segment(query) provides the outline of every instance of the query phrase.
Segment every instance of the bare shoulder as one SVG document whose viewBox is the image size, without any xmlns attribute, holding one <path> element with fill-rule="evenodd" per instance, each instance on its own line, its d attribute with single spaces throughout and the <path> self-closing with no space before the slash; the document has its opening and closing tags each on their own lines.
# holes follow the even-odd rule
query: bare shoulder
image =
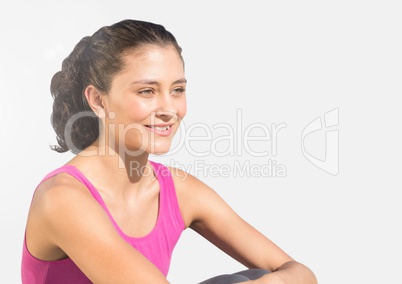
<svg viewBox="0 0 402 284">
<path fill-rule="evenodd" d="M 72 176 L 66 173 L 60 173 L 46 180 L 39 185 L 35 192 L 31 207 L 32 210 L 39 209 L 42 211 L 51 209 L 64 203 L 71 204 L 71 200 L 76 202 L 83 199 L 90 199 L 90 194 L 88 190 L 85 185 Z"/>
<path fill-rule="evenodd" d="M 197 199 L 206 194 L 214 192 L 212 188 L 211 188 L 205 183 L 193 175 L 185 171 L 178 168 L 172 167 L 168 167 L 172 176 L 177 193 L 191 199 L 196 198 Z"/>
<path fill-rule="evenodd" d="M 201 191 L 201 192 L 207 190 L 212 190 L 209 186 L 193 175 L 181 169 L 174 167 L 172 167 L 168 166 L 174 182 L 175 184 L 176 190 L 182 190 L 189 191 L 195 194 L 196 194 Z"/>
<path fill-rule="evenodd" d="M 71 229 L 79 222 L 83 221 L 83 215 L 88 222 L 100 218 L 106 221 L 108 220 L 107 215 L 85 185 L 74 177 L 66 173 L 60 173 L 43 182 L 36 190 L 31 206 L 28 218 L 27 231 L 32 233 L 34 230 L 32 224 L 38 225 L 43 230 L 47 230 L 47 240 L 50 242 L 56 241 L 51 239 L 55 232 L 58 234 L 66 233 L 66 230 Z"/>
<path fill-rule="evenodd" d="M 41 228 L 41 230 L 49 229 L 52 225 L 61 224 L 63 220 L 73 213 L 87 210 L 95 201 L 88 190 L 85 185 L 72 176 L 66 173 L 59 173 L 41 183 L 36 190 L 29 211 L 27 226 L 27 236 L 32 235 L 36 235 L 36 228 Z"/>
<path fill-rule="evenodd" d="M 87 204 L 91 204 L 90 194 L 84 185 L 69 174 L 64 173 L 60 173 L 41 183 L 36 190 L 30 208 L 26 228 L 26 239 L 27 245 L 31 253 L 40 259 L 49 260 L 59 259 L 65 257 L 65 253 L 60 249 L 54 237 L 54 229 L 60 228 L 71 213 L 85 210 L 79 208 L 87 208 Z"/>
<path fill-rule="evenodd" d="M 196 180 L 196 178 L 194 176 L 187 172 L 181 169 L 175 167 L 167 166 L 171 174 L 175 184 L 177 190 L 180 187 L 182 187 L 195 182 Z"/>
<path fill-rule="evenodd" d="M 168 167 L 171 173 L 174 182 L 179 203 L 182 214 L 188 227 L 203 217 L 207 211 L 211 209 L 215 210 L 219 208 L 227 207 L 227 205 L 217 193 L 215 190 L 193 175 L 180 169 L 173 167 Z"/>
</svg>

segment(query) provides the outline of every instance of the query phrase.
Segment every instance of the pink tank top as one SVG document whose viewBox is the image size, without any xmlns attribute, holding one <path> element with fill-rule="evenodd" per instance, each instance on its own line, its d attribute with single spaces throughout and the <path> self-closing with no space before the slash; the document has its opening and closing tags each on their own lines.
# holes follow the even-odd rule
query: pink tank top
<svg viewBox="0 0 402 284">
<path fill-rule="evenodd" d="M 97 190 L 90 182 L 76 167 L 69 165 L 63 166 L 49 173 L 41 182 L 59 173 L 67 173 L 74 177 L 85 185 L 93 196 L 104 209 L 120 235 L 125 240 L 146 257 L 166 276 L 168 272 L 172 253 L 175 246 L 182 232 L 186 228 L 180 212 L 173 181 L 169 169 L 164 165 L 154 162 L 150 162 L 152 165 L 160 186 L 159 207 L 158 217 L 155 226 L 152 231 L 143 237 L 136 238 L 128 236 L 122 231 L 113 218 L 101 196 Z M 51 283 L 64 284 L 71 283 L 78 284 L 91 282 L 80 270 L 70 258 L 54 261 L 44 261 L 36 258 L 30 254 L 24 241 L 22 257 L 22 262 L 21 271 L 23 284 L 40 284 Z"/>
</svg>

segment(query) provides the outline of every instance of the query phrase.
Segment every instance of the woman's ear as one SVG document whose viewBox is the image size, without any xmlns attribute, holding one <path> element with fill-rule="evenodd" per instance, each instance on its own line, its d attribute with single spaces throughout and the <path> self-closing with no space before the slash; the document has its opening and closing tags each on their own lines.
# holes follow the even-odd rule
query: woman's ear
<svg viewBox="0 0 402 284">
<path fill-rule="evenodd" d="M 90 85 L 85 89 L 84 94 L 86 99 L 90 107 L 99 118 L 103 118 L 105 115 L 105 110 L 104 105 L 103 96 L 99 90 L 95 87 L 92 85 Z"/>
</svg>

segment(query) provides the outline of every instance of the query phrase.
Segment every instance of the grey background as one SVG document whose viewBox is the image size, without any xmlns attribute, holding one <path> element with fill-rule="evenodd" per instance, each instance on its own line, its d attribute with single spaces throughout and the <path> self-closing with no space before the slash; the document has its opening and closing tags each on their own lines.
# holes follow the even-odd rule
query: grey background
<svg viewBox="0 0 402 284">
<path fill-rule="evenodd" d="M 212 129 L 213 138 L 225 133 L 212 127 L 218 123 L 226 123 L 236 128 L 236 111 L 241 108 L 244 126 L 259 122 L 266 125 L 286 123 L 287 127 L 279 131 L 276 156 L 254 157 L 244 152 L 240 155 L 196 157 L 184 148 L 173 156 L 151 157 L 158 161 L 190 166 L 201 160 L 208 165 L 233 165 L 235 160 L 261 165 L 272 159 L 286 167 L 286 177 L 256 177 L 248 176 L 222 177 L 200 174 L 200 178 L 215 189 L 241 216 L 270 238 L 296 259 L 312 268 L 321 283 L 401 283 L 399 256 L 402 251 L 400 179 L 401 139 L 400 126 L 401 118 L 400 105 L 402 65 L 401 12 L 400 1 L 249 1 L 205 1 L 194 3 L 186 1 L 16 1 L 0 4 L 0 136 L 1 174 L 0 206 L 1 238 L 0 283 L 20 283 L 20 260 L 26 216 L 34 188 L 45 174 L 68 161 L 73 155 L 51 152 L 48 145 L 56 142 L 49 120 L 52 102 L 49 91 L 50 78 L 61 67 L 61 62 L 83 36 L 91 34 L 100 27 L 127 18 L 146 20 L 162 24 L 175 35 L 183 48 L 188 82 L 188 113 L 185 124 L 204 123 Z M 216 274 L 232 272 L 244 268 L 193 232 L 187 230 L 175 250 L 168 279 L 173 283 L 195 283 Z M 331 175 L 312 165 L 301 153 L 301 133 L 310 122 L 335 108 L 339 108 L 339 175 Z M 325 157 L 325 130 L 312 134 L 306 142 L 310 153 L 321 158 Z M 193 144 L 195 149 L 209 149 L 206 141 Z M 254 148 L 265 149 L 267 145 L 255 141 Z"/>
</svg>

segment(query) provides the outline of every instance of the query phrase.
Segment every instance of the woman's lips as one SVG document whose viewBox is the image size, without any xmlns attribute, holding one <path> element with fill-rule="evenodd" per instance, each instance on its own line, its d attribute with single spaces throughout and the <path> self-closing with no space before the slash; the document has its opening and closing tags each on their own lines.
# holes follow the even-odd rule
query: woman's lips
<svg viewBox="0 0 402 284">
<path fill-rule="evenodd" d="M 160 136 L 169 136 L 172 132 L 172 128 L 173 124 L 169 124 L 171 125 L 145 125 L 146 128 L 152 132 Z"/>
</svg>

